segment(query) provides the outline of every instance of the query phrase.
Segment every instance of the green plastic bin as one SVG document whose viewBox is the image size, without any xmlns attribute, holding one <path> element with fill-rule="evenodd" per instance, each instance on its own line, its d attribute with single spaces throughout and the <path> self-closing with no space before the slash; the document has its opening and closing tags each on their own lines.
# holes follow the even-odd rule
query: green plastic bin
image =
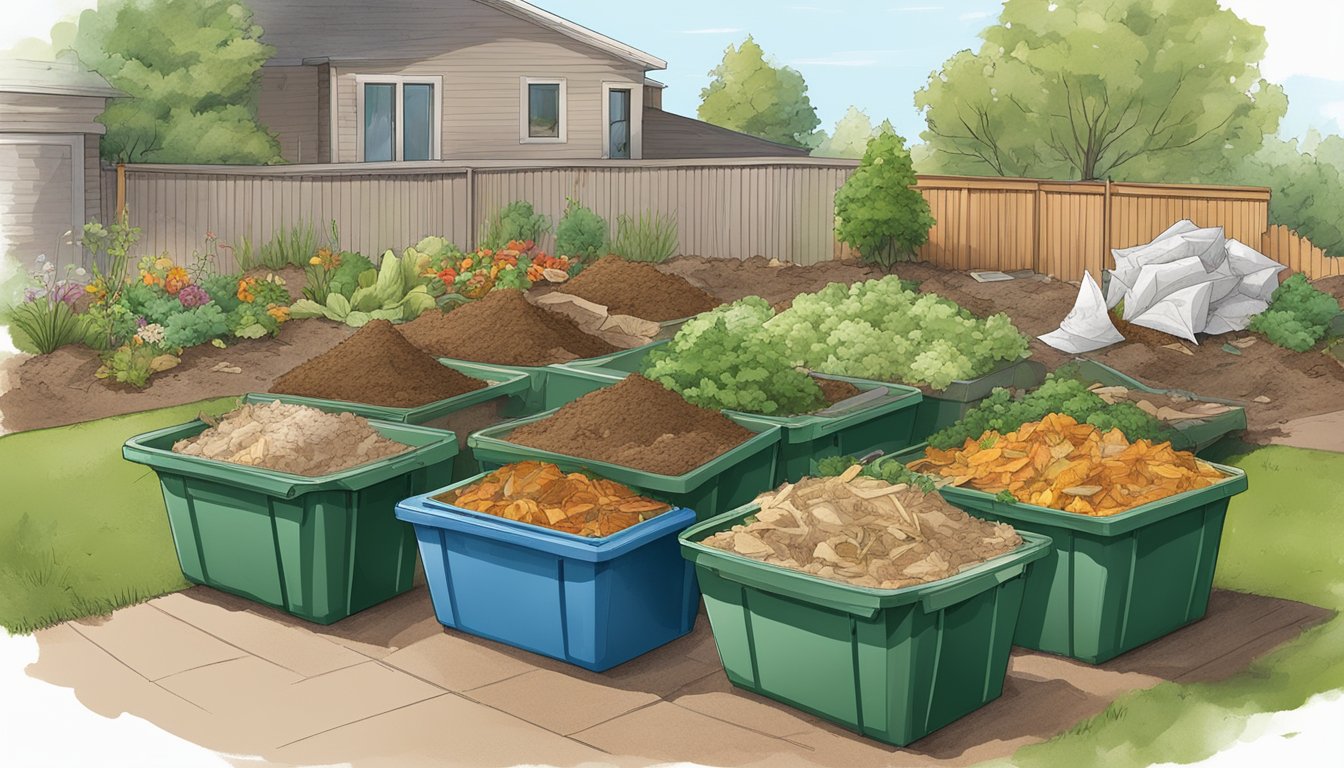
<svg viewBox="0 0 1344 768">
<path fill-rule="evenodd" d="M 552 410 L 568 404 L 587 394 L 620 381 L 628 374 L 599 368 L 583 369 L 557 366 L 547 373 L 547 382 L 543 398 L 544 410 Z"/>
<path fill-rule="evenodd" d="M 372 420 L 426 426 L 453 432 L 457 437 L 459 451 L 454 460 L 454 477 L 466 477 L 479 473 L 479 466 L 465 441 L 470 433 L 499 422 L 505 418 L 505 414 L 519 411 L 530 384 L 525 374 L 496 366 L 458 361 L 453 361 L 449 366 L 470 377 L 486 382 L 488 387 L 413 408 L 402 408 L 272 393 L 249 393 L 243 398 L 245 403 L 262 403 L 274 401 L 313 407 L 326 412 L 350 412 Z"/>
<path fill-rule="evenodd" d="M 309 477 L 173 453 L 172 444 L 205 431 L 207 425 L 198 420 L 130 438 L 122 448 L 125 459 L 151 467 L 158 475 L 182 572 L 190 581 L 233 593 L 319 624 L 330 624 L 411 589 L 418 550 L 413 527 L 397 520 L 393 511 L 399 501 L 450 483 L 457 442 L 453 433 L 422 427 L 372 421 L 372 426 L 384 437 L 413 447 L 411 451 L 330 475 Z"/>
<path fill-rule="evenodd" d="M 787 416 L 767 416 L 728 410 L 724 413 L 731 416 L 746 416 L 780 426 L 782 432 L 775 484 L 795 481 L 815 472 L 817 460 L 836 455 L 863 455 L 878 449 L 890 453 L 908 448 L 911 444 L 917 413 L 923 396 L 917 388 L 849 377 L 813 373 L 814 377 L 851 383 L 864 393 L 885 387 L 886 394 L 874 400 L 868 400 L 834 413 Z"/>
<path fill-rule="evenodd" d="M 1245 430 L 1247 426 L 1245 410 L 1234 401 L 1200 395 L 1177 389 L 1164 390 L 1150 387 L 1125 374 L 1101 363 L 1089 360 L 1077 360 L 1065 366 L 1061 372 L 1087 384 L 1099 383 L 1104 386 L 1120 386 L 1150 394 L 1184 398 L 1193 401 L 1210 402 L 1228 406 L 1231 410 L 1205 419 L 1181 421 L 1173 424 L 1172 446 L 1178 450 L 1200 452 L 1210 447 L 1229 434 Z"/>
<path fill-rule="evenodd" d="M 554 411 L 544 413 L 493 427 L 473 434 L 468 441 L 486 472 L 519 461 L 543 461 L 556 464 L 566 471 L 586 470 L 611 480 L 622 483 L 644 494 L 676 506 L 695 510 L 699 521 L 746 503 L 762 492 L 775 487 L 777 448 L 781 435 L 779 427 L 748 416 L 729 416 L 757 435 L 686 474 L 675 476 L 654 474 L 620 465 L 527 447 L 508 442 L 508 434 L 518 427 L 549 417 Z"/>
<path fill-rule="evenodd" d="M 644 345 L 604 356 L 574 361 L 556 366 L 564 369 L 590 371 L 596 371 L 619 374 L 638 372 L 649 352 L 670 343 L 670 339 L 663 339 Z"/>
<path fill-rule="evenodd" d="M 791 705 L 883 742 L 904 746 L 979 708 L 1001 695 L 1025 581 L 1024 575 L 1049 552 L 1050 538 L 1025 532 L 1019 549 L 938 582 L 895 590 L 862 588 L 763 563 L 699 543 L 707 537 L 752 517 L 759 505 L 751 504 L 691 527 L 680 535 L 683 555 L 694 563 L 718 651 L 729 680 L 737 686 Z"/>
<path fill-rule="evenodd" d="M 1226 510 L 1231 497 L 1247 488 L 1246 474 L 1236 468 L 1214 465 L 1229 477 L 1210 487 L 1194 490 L 1107 517 L 1091 517 L 1032 505 L 997 501 L 994 495 L 966 488 L 945 487 L 940 491 L 949 502 L 980 518 L 1006 522 L 1018 529 L 1050 536 L 1054 550 L 1030 573 L 1014 644 L 1098 665 L 1204 617 L 1207 608 Z"/>
<path fill-rule="evenodd" d="M 1026 358 L 1017 361 L 1005 363 L 989 373 L 971 380 L 955 381 L 943 390 L 925 391 L 916 419 L 913 438 L 922 441 L 935 432 L 954 423 L 991 394 L 992 390 L 999 387 L 1024 389 L 1037 386 L 1044 382 L 1046 371 L 1044 364 Z"/>
</svg>

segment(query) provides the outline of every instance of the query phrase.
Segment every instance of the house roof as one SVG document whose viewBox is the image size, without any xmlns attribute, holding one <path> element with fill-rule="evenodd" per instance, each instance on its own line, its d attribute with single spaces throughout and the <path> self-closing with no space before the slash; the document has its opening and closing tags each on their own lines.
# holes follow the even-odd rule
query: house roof
<svg viewBox="0 0 1344 768">
<path fill-rule="evenodd" d="M 788 157 L 809 156 L 807 150 L 777 143 L 654 108 L 645 108 L 643 124 L 643 158 L 648 159 L 706 158 L 734 157 Z"/>
<path fill-rule="evenodd" d="M 619 57 L 650 69 L 663 70 L 668 66 L 666 61 L 651 54 L 621 42 L 559 16 L 522 0 L 476 0 L 483 4 L 495 7 L 598 48 L 605 50 Z"/>
<path fill-rule="evenodd" d="M 110 86 L 103 77 L 72 62 L 56 61 L 15 60 L 0 60 L 0 92 L 8 92 L 101 97 L 115 97 L 123 95 L 120 91 Z"/>
</svg>

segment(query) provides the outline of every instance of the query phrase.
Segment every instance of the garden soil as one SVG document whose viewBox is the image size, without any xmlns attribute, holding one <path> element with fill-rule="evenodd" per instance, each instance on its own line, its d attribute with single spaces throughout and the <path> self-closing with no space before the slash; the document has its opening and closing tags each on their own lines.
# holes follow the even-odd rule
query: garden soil
<svg viewBox="0 0 1344 768">
<path fill-rule="evenodd" d="M 487 384 L 445 366 L 410 343 L 387 320 L 374 320 L 331 350 L 302 364 L 280 377 L 269 391 L 274 393 L 402 408 L 416 407 L 484 388 Z"/>
<path fill-rule="evenodd" d="M 656 322 L 662 322 L 685 318 L 711 310 L 719 304 L 715 298 L 702 289 L 675 275 L 662 272 L 652 264 L 631 262 L 616 256 L 606 256 L 555 289 L 607 307 L 610 314 L 624 314 Z"/>
<path fill-rule="evenodd" d="M 693 470 L 751 438 L 753 433 L 714 410 L 699 407 L 686 402 L 681 396 L 637 374 L 632 374 L 616 385 L 595 391 L 563 407 L 547 418 L 521 426 L 507 436 L 508 442 L 562 454 L 617 464 L 656 474 L 677 476 Z"/>
<path fill-rule="evenodd" d="M 463 305 L 448 312 L 429 312 L 398 328 L 408 341 L 431 355 L 486 363 L 526 366 L 541 366 L 618 352 L 617 347 L 583 332 L 568 318 L 533 305 L 518 290 L 495 290 L 480 300 Z"/>
<path fill-rule="evenodd" d="M 861 390 L 851 383 L 834 379 L 816 378 L 815 380 L 819 386 L 828 404 L 834 404 L 860 394 Z"/>
<path fill-rule="evenodd" d="M 208 344 L 186 350 L 180 366 L 152 377 L 147 388 L 140 390 L 93 377 L 100 364 L 98 353 L 84 346 L 67 346 L 46 356 L 17 356 L 0 363 L 0 428 L 6 433 L 57 426 L 195 402 L 206 399 L 268 391 L 278 377 L 304 361 L 328 351 L 355 332 L 353 328 L 323 319 L 306 319 L 284 323 L 277 337 L 254 340 L 235 340 L 223 350 Z M 241 374 L 210 370 L 222 363 L 241 369 Z"/>
</svg>

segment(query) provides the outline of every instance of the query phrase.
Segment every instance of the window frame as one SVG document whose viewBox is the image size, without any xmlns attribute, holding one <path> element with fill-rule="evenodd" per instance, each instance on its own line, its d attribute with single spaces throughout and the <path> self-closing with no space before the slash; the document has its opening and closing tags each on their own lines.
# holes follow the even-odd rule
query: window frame
<svg viewBox="0 0 1344 768">
<path fill-rule="evenodd" d="M 626 90 L 630 91 L 629 110 L 629 128 L 630 160 L 642 160 L 643 85 L 628 81 L 603 81 L 602 86 L 602 159 L 611 159 L 610 134 L 610 90 Z M 618 158 L 623 161 L 628 158 Z"/>
<path fill-rule="evenodd" d="M 354 75 L 356 87 L 356 146 L 358 162 L 365 162 L 365 84 L 394 85 L 396 101 L 394 135 L 393 160 L 376 162 L 426 162 L 404 160 L 404 114 L 405 109 L 404 86 L 408 84 L 427 84 L 433 86 L 433 104 L 431 108 L 433 123 L 431 128 L 432 144 L 430 161 L 441 161 L 443 77 L 439 75 L 369 75 Z"/>
<path fill-rule="evenodd" d="M 522 76 L 520 80 L 519 125 L 519 144 L 564 144 L 568 142 L 567 90 L 567 79 L 562 77 L 544 77 Z M 558 137 L 530 137 L 530 89 L 531 85 L 558 85 Z"/>
</svg>

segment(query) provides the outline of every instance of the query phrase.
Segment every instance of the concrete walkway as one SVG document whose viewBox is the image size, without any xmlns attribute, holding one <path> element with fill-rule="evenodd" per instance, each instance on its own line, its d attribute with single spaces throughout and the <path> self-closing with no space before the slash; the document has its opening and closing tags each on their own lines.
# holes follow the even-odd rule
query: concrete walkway
<svg viewBox="0 0 1344 768">
<path fill-rule="evenodd" d="M 1003 698 L 905 749 L 887 747 L 766 699 L 733 689 L 723 674 L 706 618 L 701 614 L 693 634 L 605 674 L 594 674 L 491 642 L 444 630 L 435 619 L 424 587 L 330 627 L 319 627 L 200 586 L 117 612 L 109 618 L 77 621 L 38 633 L 40 659 L 27 670 L 32 677 L 73 690 L 83 705 L 109 718 L 128 712 L 194 743 L 236 758 L 235 765 L 508 766 L 520 764 L 641 766 L 678 760 L 718 766 L 813 766 L 859 768 L 893 765 L 966 765 L 1009 755 L 1020 746 L 1046 739 L 1103 710 L 1118 695 L 1169 680 L 1188 682 L 1222 679 L 1329 614 L 1304 604 L 1227 592 L 1215 592 L 1206 620 L 1098 668 L 1017 649 Z"/>
</svg>

